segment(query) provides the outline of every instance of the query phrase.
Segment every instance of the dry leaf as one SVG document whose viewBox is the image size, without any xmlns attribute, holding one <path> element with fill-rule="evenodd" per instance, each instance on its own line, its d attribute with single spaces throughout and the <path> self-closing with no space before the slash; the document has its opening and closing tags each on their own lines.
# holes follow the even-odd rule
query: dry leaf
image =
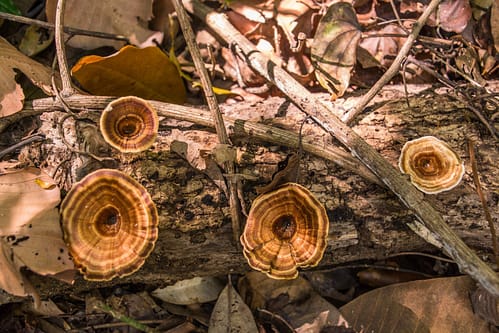
<svg viewBox="0 0 499 333">
<path fill-rule="evenodd" d="M 320 84 L 329 91 L 334 99 L 343 95 L 349 84 L 351 72 L 356 62 L 356 51 L 361 35 L 355 12 L 351 4 L 342 2 L 331 5 L 319 24 L 312 45 L 311 53 L 312 61 L 316 70 L 316 76 Z"/>
<path fill-rule="evenodd" d="M 285 160 L 280 162 L 278 165 L 278 171 L 275 172 L 272 177 L 272 181 L 268 184 L 256 188 L 257 194 L 263 194 L 271 191 L 276 189 L 280 186 L 286 183 L 291 182 L 297 182 L 298 177 L 300 169 L 300 155 L 294 153 L 287 156 Z"/>
<path fill-rule="evenodd" d="M 2 268 L 0 276 L 0 287 L 13 294 L 23 296 L 30 294 L 36 296 L 36 290 L 24 279 L 20 270 L 24 267 L 43 275 L 54 275 L 58 273 L 74 269 L 63 239 L 59 223 L 59 214 L 56 207 L 60 201 L 60 192 L 58 186 L 47 186 L 55 182 L 37 168 L 28 168 L 23 170 L 17 170 L 0 176 L 0 216 L 4 217 L 0 221 L 0 252 L 0 260 Z"/>
<path fill-rule="evenodd" d="M 220 168 L 212 157 L 212 152 L 218 145 L 218 139 L 216 134 L 195 130 L 181 131 L 177 129 L 173 129 L 171 134 L 166 139 L 166 143 L 170 146 L 170 150 L 186 159 L 192 167 L 204 173 L 227 195 L 227 188 L 224 177 Z"/>
<path fill-rule="evenodd" d="M 438 10 L 438 14 L 440 25 L 444 30 L 452 32 L 459 33 L 463 32 L 471 18 L 472 14 L 471 8 L 468 0 L 443 0 L 439 5 Z"/>
<path fill-rule="evenodd" d="M 185 101 L 186 95 L 184 86 L 176 67 L 158 47 L 149 47 L 141 49 L 129 45 L 124 47 L 116 53 L 107 57 L 102 57 L 93 55 L 84 57 L 72 68 L 72 74 L 78 81 L 83 88 L 92 94 L 106 96 L 137 96 L 142 98 L 180 104 Z"/>
<path fill-rule="evenodd" d="M 108 1 L 94 0 L 81 1 L 71 0 L 67 0 L 64 16 L 64 24 L 70 27 L 93 31 L 122 35 L 128 37 L 132 44 L 143 47 L 155 45 L 153 42 L 154 38 L 160 44 L 163 38 L 163 33 L 149 30 L 148 28 L 148 22 L 152 17 L 152 0 L 140 1 L 106 0 Z M 84 36 L 75 36 L 68 41 L 69 45 L 76 48 L 89 49 L 94 49 L 103 46 L 111 46 L 118 49 L 124 45 L 124 41 L 120 41 Z M 47 20 L 53 24 L 55 21 L 55 11 L 57 0 L 48 0 L 46 4 L 46 10 Z"/>
<path fill-rule="evenodd" d="M 359 47 L 365 49 L 382 67 L 388 68 L 393 62 L 406 40 L 406 37 L 382 36 L 393 34 L 406 35 L 406 32 L 399 26 L 395 24 L 389 24 L 384 26 L 379 30 L 371 30 L 366 33 L 366 37 L 361 40 Z M 370 35 L 376 35 L 376 37 L 367 37 Z M 364 68 L 368 68 L 368 66 L 363 66 Z"/>
<path fill-rule="evenodd" d="M 153 296 L 162 300 L 162 301 L 174 304 L 185 305 L 210 302 L 216 300 L 224 286 L 220 281 L 220 280 L 214 277 L 196 277 L 191 279 L 183 280 L 177 282 L 173 285 L 157 289 L 152 292 Z"/>
<path fill-rule="evenodd" d="M 252 314 L 250 310 L 241 297 L 229 282 L 225 288 L 221 293 L 211 315 L 208 333 L 246 332 L 258 332 L 258 330 Z"/>
<path fill-rule="evenodd" d="M 54 206 L 51 210 L 36 219 L 28 225 L 23 227 L 14 239 L 10 236 L 6 238 L 8 243 L 12 247 L 14 256 L 22 265 L 39 274 L 44 275 L 51 275 L 68 270 L 74 270 L 73 263 L 68 252 L 66 245 L 63 240 L 62 234 L 59 223 L 59 212 Z"/>
<path fill-rule="evenodd" d="M 3 73 L 0 76 L 0 118 L 17 112 L 22 109 L 24 100 L 24 94 L 20 85 L 16 83 L 15 78 L 16 74 L 14 69 L 18 69 L 26 75 L 32 82 L 43 90 L 47 94 L 51 95 L 51 70 L 21 53 L 4 39 L 0 36 L 0 73 Z"/>
<path fill-rule="evenodd" d="M 341 326 L 348 327 L 348 323 L 338 310 L 313 290 L 309 282 L 301 277 L 293 280 L 277 280 L 269 278 L 264 274 L 259 272 L 249 272 L 240 280 L 238 285 L 243 299 L 247 300 L 252 310 L 265 309 L 286 319 L 295 329 L 299 329 L 302 332 L 318 332 L 323 328 L 327 326 Z M 313 328 L 313 331 L 307 331 L 307 328 Z"/>
<path fill-rule="evenodd" d="M 457 333 L 472 332 L 476 333 L 489 332 L 488 324 L 477 315 L 473 313 L 469 296 L 470 292 L 475 289 L 475 283 L 468 277 L 455 277 L 416 281 L 388 286 L 374 290 L 358 297 L 340 309 L 344 316 L 354 325 L 354 329 L 360 330 L 362 328 L 367 332 L 450 332 Z"/>
<path fill-rule="evenodd" d="M 0 237 L 0 266 L 2 268 L 0 276 L 0 288 L 1 288 L 11 294 L 19 296 L 26 296 L 32 293 L 26 289 L 26 285 L 23 281 L 23 277 L 20 272 L 18 268 L 13 264 L 11 259 L 12 255 L 10 247 L 5 243 L 4 237 Z"/>
<path fill-rule="evenodd" d="M 0 176 L 0 217 L 0 236 L 8 236 L 14 234 L 19 234 L 23 226 L 27 226 L 36 221 L 42 216 L 52 210 L 60 202 L 60 192 L 58 187 L 46 189 L 39 185 L 40 181 L 54 184 L 54 181 L 48 176 L 35 167 L 22 170 L 16 170 Z"/>
<path fill-rule="evenodd" d="M 54 31 L 32 25 L 27 28 L 19 45 L 19 50 L 26 55 L 31 57 L 41 52 L 51 45 L 51 44 L 54 39 Z"/>
</svg>

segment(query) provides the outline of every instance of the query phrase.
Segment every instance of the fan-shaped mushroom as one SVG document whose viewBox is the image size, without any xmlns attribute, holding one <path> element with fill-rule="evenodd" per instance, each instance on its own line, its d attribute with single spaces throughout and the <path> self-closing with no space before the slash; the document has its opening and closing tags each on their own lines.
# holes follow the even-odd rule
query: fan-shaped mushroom
<svg viewBox="0 0 499 333">
<path fill-rule="evenodd" d="M 243 253 L 251 267 L 266 273 L 269 277 L 277 279 L 292 279 L 298 276 L 297 267 L 308 267 L 315 266 L 320 262 L 327 244 L 329 221 L 325 210 L 321 203 L 304 187 L 295 183 L 287 183 L 273 191 L 265 193 L 257 197 L 252 204 L 244 231 L 240 239 L 243 246 Z"/>
<path fill-rule="evenodd" d="M 66 196 L 61 205 L 62 226 L 65 239 L 75 264 L 87 280 L 101 281 L 132 274 L 140 268 L 153 249 L 158 235 L 158 217 L 156 208 L 150 196 L 143 186 L 127 175 L 117 170 L 107 169 L 100 169 L 88 175 L 75 185 Z"/>
<path fill-rule="evenodd" d="M 426 136 L 407 142 L 402 149 L 399 161 L 399 167 L 402 172 L 410 175 L 411 181 L 417 188 L 426 193 L 433 194 L 452 189 L 459 184 L 464 174 L 464 164 L 456 153 L 444 142 L 432 136 Z"/>
<path fill-rule="evenodd" d="M 129 96 L 119 98 L 109 103 L 102 113 L 100 120 L 100 128 L 105 141 L 115 148 L 124 153 L 134 153 L 143 151 L 149 148 L 154 142 L 158 133 L 159 122 L 156 110 L 146 101 L 140 98 L 133 96 Z"/>
</svg>

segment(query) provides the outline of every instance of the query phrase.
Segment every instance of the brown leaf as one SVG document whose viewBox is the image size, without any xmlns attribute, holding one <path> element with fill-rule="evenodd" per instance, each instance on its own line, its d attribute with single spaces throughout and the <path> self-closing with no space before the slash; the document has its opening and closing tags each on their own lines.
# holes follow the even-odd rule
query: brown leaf
<svg viewBox="0 0 499 333">
<path fill-rule="evenodd" d="M 22 109 L 24 100 L 24 94 L 20 85 L 16 83 L 15 78 L 16 74 L 14 69 L 18 69 L 24 73 L 32 82 L 43 90 L 47 94 L 51 95 L 51 70 L 21 53 L 4 39 L 0 36 L 0 73 L 3 73 L 0 76 L 0 118 L 17 112 Z"/>
<path fill-rule="evenodd" d="M 269 192 L 286 183 L 291 182 L 297 182 L 297 180 L 300 168 L 300 156 L 297 154 L 288 155 L 286 159 L 278 165 L 279 169 L 272 177 L 272 181 L 266 185 L 257 187 L 256 190 L 257 194 L 263 194 Z"/>
<path fill-rule="evenodd" d="M 74 268 L 63 239 L 59 223 L 59 214 L 56 207 L 60 201 L 60 191 L 52 179 L 35 167 L 21 170 L 16 170 L 0 176 L 0 216 L 4 217 L 0 221 L 0 252 L 0 260 L 2 268 L 0 272 L 0 287 L 13 294 L 23 296 L 30 294 L 36 296 L 36 291 L 24 278 L 20 270 L 24 267 L 43 275 L 54 275 L 64 271 L 73 270 Z"/>
<path fill-rule="evenodd" d="M 395 24 L 389 24 L 384 26 L 379 30 L 371 30 L 366 33 L 366 37 L 361 40 L 360 47 L 369 52 L 374 59 L 382 66 L 386 68 L 389 67 L 399 52 L 406 39 L 405 37 L 382 36 L 384 34 L 395 34 L 406 35 L 405 31 L 399 26 Z M 376 37 L 369 37 L 369 35 L 376 35 Z M 364 66 L 362 67 L 366 68 L 368 67 Z"/>
<path fill-rule="evenodd" d="M 44 186 L 40 186 L 40 181 L 54 184 L 53 180 L 38 169 L 34 168 L 30 168 L 22 170 L 15 170 L 0 176 L 0 217 L 0 236 L 7 236 L 20 233 L 23 226 L 27 226 L 36 221 L 42 216 L 53 209 L 60 202 L 60 192 L 58 187 L 49 188 L 45 189 Z"/>
<path fill-rule="evenodd" d="M 438 14 L 440 22 L 440 25 L 444 30 L 459 33 L 463 32 L 471 18 L 472 14 L 471 8 L 468 0 L 443 0 L 440 4 L 438 10 Z"/>
<path fill-rule="evenodd" d="M 469 294 L 475 287 L 475 283 L 468 277 L 460 277 L 442 278 L 409 282 L 377 289 L 362 295 L 344 306 L 340 310 L 350 323 L 354 324 L 354 329 L 377 332 L 451 332 L 455 333 L 468 332 L 481 333 L 489 332 L 487 323 L 472 312 Z"/>
<path fill-rule="evenodd" d="M 26 290 L 26 286 L 23 282 L 23 277 L 20 272 L 18 268 L 12 264 L 11 256 L 12 258 L 12 251 L 9 245 L 6 244 L 4 237 L 0 237 L 0 267 L 2 267 L 0 278 L 0 287 L 9 293 L 14 295 L 21 296 L 25 296 L 30 293 Z"/>
<path fill-rule="evenodd" d="M 161 299 L 162 301 L 174 304 L 185 305 L 210 302 L 216 300 L 224 287 L 224 284 L 218 279 L 214 277 L 193 277 L 195 278 L 178 281 L 175 284 L 162 288 L 155 289 L 151 294 L 155 297 Z"/>
<path fill-rule="evenodd" d="M 237 332 L 258 332 L 258 330 L 252 314 L 250 310 L 241 297 L 229 282 L 220 294 L 212 313 L 209 326 L 208 333 Z"/>
<path fill-rule="evenodd" d="M 41 52 L 49 47 L 52 43 L 54 39 L 54 30 L 48 30 L 44 28 L 33 25 L 27 28 L 24 34 L 22 39 L 19 44 L 19 50 L 26 55 L 31 57 Z"/>
<path fill-rule="evenodd" d="M 247 300 L 251 309 L 265 309 L 278 315 L 286 319 L 289 323 L 293 327 L 301 332 L 318 332 L 323 328 L 327 326 L 344 326 L 348 327 L 348 323 L 338 310 L 313 290 L 309 282 L 301 277 L 293 280 L 278 280 L 269 278 L 265 274 L 258 272 L 250 272 L 240 279 L 238 286 L 243 299 Z"/>
<path fill-rule="evenodd" d="M 320 84 L 329 91 L 334 99 L 343 95 L 349 84 L 351 73 L 356 61 L 356 51 L 361 35 L 355 12 L 351 4 L 343 2 L 333 4 L 329 7 L 327 12 L 321 20 L 317 29 L 312 46 L 311 54 L 312 60 L 316 70 L 316 76 Z"/>
<path fill-rule="evenodd" d="M 116 53 L 107 57 L 102 57 L 93 55 L 84 57 L 72 68 L 72 74 L 85 90 L 95 95 L 128 96 L 132 95 L 147 99 L 180 104 L 184 102 L 186 97 L 185 88 L 176 67 L 158 47 L 149 47 L 141 49 L 128 45 Z"/>
<path fill-rule="evenodd" d="M 159 43 L 162 43 L 163 33 L 152 31 L 147 28 L 148 21 L 152 18 L 152 0 L 140 1 L 106 0 L 108 1 L 94 0 L 83 1 L 71 0 L 67 0 L 64 16 L 64 24 L 71 27 L 126 36 L 132 44 L 143 47 L 155 45 L 152 40 L 154 39 Z M 106 39 L 84 36 L 75 36 L 68 41 L 69 45 L 76 48 L 93 49 L 103 46 L 111 46 L 117 49 L 123 46 L 124 42 L 110 39 Z M 48 0 L 46 4 L 46 10 L 47 20 L 53 24 L 55 21 L 55 11 L 57 0 Z"/>
</svg>

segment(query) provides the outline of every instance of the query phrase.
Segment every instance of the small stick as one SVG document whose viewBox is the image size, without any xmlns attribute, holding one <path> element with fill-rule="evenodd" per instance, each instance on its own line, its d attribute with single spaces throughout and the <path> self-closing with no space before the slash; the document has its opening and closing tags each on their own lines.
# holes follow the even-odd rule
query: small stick
<svg viewBox="0 0 499 333">
<path fill-rule="evenodd" d="M 66 33 L 76 35 L 81 35 L 99 38 L 110 39 L 116 40 L 123 41 L 130 43 L 129 39 L 126 36 L 94 31 L 87 30 L 70 27 L 63 27 L 63 31 Z M 53 30 L 55 29 L 55 25 L 48 22 L 11 14 L 7 13 L 0 12 L 0 18 L 24 24 L 34 25 L 40 27 L 48 29 Z"/>
<path fill-rule="evenodd" d="M 497 241 L 497 237 L 495 228 L 487 203 L 487 201 L 483 192 L 478 173 L 477 160 L 476 162 L 474 144 L 472 140 L 468 138 L 468 149 L 470 158 L 470 162 L 472 167 L 473 179 L 476 187 L 476 191 L 479 197 L 484 211 L 485 217 L 489 225 L 492 242 L 493 250 L 497 267 L 499 267 L 499 253 Z"/>
<path fill-rule="evenodd" d="M 344 114 L 341 120 L 349 125 L 364 109 L 368 104 L 382 88 L 385 85 L 396 75 L 399 73 L 400 66 L 407 55 L 418 36 L 425 23 L 431 14 L 437 7 L 441 0 L 431 0 L 427 7 L 417 21 L 414 23 L 412 31 L 410 34 L 391 65 L 383 75 L 361 99 L 357 104 L 356 107 Z"/>
<path fill-rule="evenodd" d="M 71 83 L 71 78 L 69 72 L 68 64 L 66 59 L 65 46 L 63 39 L 63 30 L 64 18 L 65 0 L 58 0 L 56 9 L 55 26 L 55 43 L 58 62 L 59 66 L 59 70 L 61 75 L 62 87 L 61 96 L 66 97 L 72 95 L 76 92 L 75 91 Z"/>
<path fill-rule="evenodd" d="M 6 155 L 20 148 L 33 142 L 39 141 L 43 141 L 46 137 L 42 134 L 35 134 L 31 136 L 30 136 L 11 146 L 1 151 L 0 152 L 0 159 L 1 159 Z"/>
<path fill-rule="evenodd" d="M 198 48 L 192 28 L 189 22 L 187 14 L 180 0 L 174 0 L 173 2 L 179 21 L 181 27 L 195 66 L 199 74 L 203 90 L 210 110 L 215 123 L 216 131 L 220 144 L 231 145 L 215 94 L 213 92 L 212 85 L 207 71 Z M 235 177 L 229 177 L 228 181 L 229 193 L 229 202 L 231 211 L 233 236 L 237 247 L 240 248 L 239 239 L 241 232 L 241 207 L 238 198 L 238 188 L 240 188 L 238 181 Z M 234 174 L 235 170 L 234 161 L 226 161 L 224 166 L 228 174 Z"/>
</svg>

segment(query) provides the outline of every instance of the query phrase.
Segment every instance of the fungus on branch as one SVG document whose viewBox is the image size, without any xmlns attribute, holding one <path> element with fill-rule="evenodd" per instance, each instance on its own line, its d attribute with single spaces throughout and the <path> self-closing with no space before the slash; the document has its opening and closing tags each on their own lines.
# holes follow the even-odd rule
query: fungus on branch
<svg viewBox="0 0 499 333">
<path fill-rule="evenodd" d="M 420 190 L 425 193 L 434 194 L 452 189 L 459 184 L 464 174 L 464 164 L 456 153 L 444 142 L 432 136 L 426 136 L 407 142 L 402 149 L 399 161 L 399 167 L 402 172 L 409 175 L 412 183 Z"/>
<path fill-rule="evenodd" d="M 62 226 L 65 240 L 76 266 L 87 280 L 104 281 L 132 274 L 140 268 L 153 249 L 158 235 L 158 216 L 156 208 L 149 194 L 144 187 L 132 178 L 118 170 L 106 169 L 100 169 L 88 175 L 75 185 L 66 196 L 61 205 Z"/>
<path fill-rule="evenodd" d="M 309 190 L 296 183 L 287 183 L 273 191 L 262 194 L 255 199 L 250 210 L 245 229 L 240 239 L 243 246 L 243 253 L 252 268 L 266 273 L 269 277 L 277 279 L 292 279 L 298 276 L 297 267 L 309 267 L 316 266 L 321 260 L 326 247 L 329 227 L 329 221 L 325 209 Z"/>
<path fill-rule="evenodd" d="M 103 111 L 100 120 L 100 128 L 105 141 L 121 152 L 128 153 L 135 153 L 143 151 L 152 146 L 157 136 L 159 125 L 159 121 L 156 110 L 145 100 L 134 96 L 128 96 L 119 98 L 111 102 Z"/>
</svg>

